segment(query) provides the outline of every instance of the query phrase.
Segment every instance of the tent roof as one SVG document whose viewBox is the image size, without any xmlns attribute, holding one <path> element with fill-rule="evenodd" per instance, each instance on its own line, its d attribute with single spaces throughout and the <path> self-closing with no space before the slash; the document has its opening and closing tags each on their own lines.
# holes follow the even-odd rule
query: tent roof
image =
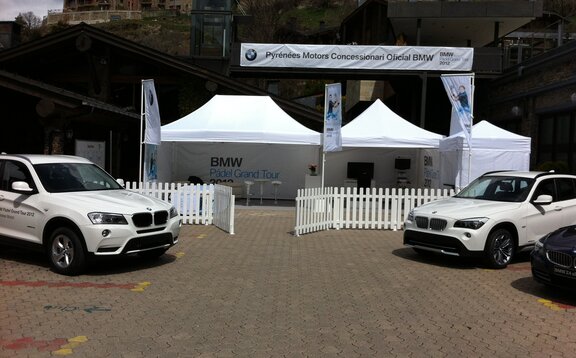
<svg viewBox="0 0 576 358">
<path fill-rule="evenodd" d="M 531 149 L 531 138 L 522 136 L 505 130 L 492 124 L 487 121 L 482 121 L 472 126 L 471 142 L 472 150 L 485 150 L 526 151 L 529 153 Z M 443 151 L 462 149 L 465 141 L 464 132 L 461 131 L 440 141 L 440 150 Z"/>
<path fill-rule="evenodd" d="M 423 129 L 407 121 L 388 108 L 384 103 L 377 99 L 373 104 L 353 120 L 342 128 L 342 145 L 345 147 L 384 147 L 407 148 L 438 148 L 440 139 L 444 136 Z"/>
<path fill-rule="evenodd" d="M 268 96 L 226 95 L 215 95 L 212 99 L 195 111 L 176 121 L 161 127 L 162 141 L 205 142 L 267 143 L 276 144 L 287 144 L 320 145 L 321 134 L 312 130 L 299 123 L 286 113 Z"/>
</svg>

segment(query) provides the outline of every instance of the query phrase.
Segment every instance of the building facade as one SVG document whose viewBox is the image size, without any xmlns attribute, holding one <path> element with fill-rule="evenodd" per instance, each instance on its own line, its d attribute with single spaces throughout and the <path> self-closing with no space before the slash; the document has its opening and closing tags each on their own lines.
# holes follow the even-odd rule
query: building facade
<svg viewBox="0 0 576 358">
<path fill-rule="evenodd" d="M 119 20 L 140 20 L 147 16 L 151 17 L 156 16 L 174 16 L 183 13 L 188 14 L 192 9 L 192 0 L 64 0 L 62 10 L 50 10 L 47 17 L 48 26 L 61 22 L 73 25 L 81 23 L 93 24 Z"/>
<path fill-rule="evenodd" d="M 138 11 L 147 10 L 163 10 L 167 9 L 178 10 L 188 12 L 192 7 L 192 0 L 64 0 L 63 5 L 63 12 L 76 11 L 93 11 L 116 10 Z"/>
<path fill-rule="evenodd" d="M 532 137 L 531 168 L 536 169 L 576 172 L 576 41 L 571 41 L 507 69 L 502 75 L 490 82 L 480 100 L 480 113 L 494 124 L 519 134 Z"/>
<path fill-rule="evenodd" d="M 576 173 L 576 92 L 576 46 L 572 35 L 556 30 L 554 21 L 544 26 L 548 32 L 530 28 L 529 24 L 543 16 L 541 0 L 527 1 L 522 0 L 461 2 L 445 1 L 403 1 L 366 0 L 343 22 L 339 33 L 341 42 L 369 45 L 397 45 L 401 37 L 407 46 L 442 46 L 475 47 L 474 70 L 476 77 L 475 108 L 475 122 L 486 120 L 498 126 L 532 138 L 531 168 L 536 169 L 552 166 Z M 294 69 L 260 69 L 250 72 L 235 63 L 241 55 L 233 51 L 238 42 L 234 35 L 238 17 L 234 12 L 235 3 L 231 0 L 190 1 L 191 29 L 191 55 L 186 61 L 173 65 L 180 68 L 190 62 L 198 66 L 183 72 L 198 71 L 217 77 L 218 81 L 204 80 L 199 87 L 218 93 L 222 87 L 217 82 L 225 78 L 270 81 L 318 79 L 343 83 L 345 94 L 357 108 L 347 112 L 348 122 L 378 97 L 398 114 L 415 124 L 437 133 L 449 135 L 450 105 L 440 80 L 440 73 L 401 73 L 382 70 L 368 72 L 323 70 L 301 71 Z M 134 77 L 129 85 L 106 83 L 105 79 L 113 78 L 107 53 L 79 37 L 70 50 L 71 59 L 89 54 L 89 73 L 84 73 L 88 88 L 76 91 L 105 103 L 113 100 L 119 109 L 135 105 L 133 93 L 137 92 L 136 77 L 155 76 L 153 72 L 137 73 L 138 67 L 127 63 L 123 70 L 129 70 Z M 100 13 L 118 11 L 141 13 L 143 9 L 171 9 L 188 4 L 172 1 L 131 2 L 126 0 L 94 1 L 66 0 L 64 14 L 82 14 L 87 7 L 94 9 L 85 13 Z M 182 72 L 170 70 L 162 75 L 160 95 L 167 94 L 172 109 L 179 105 L 178 96 L 195 86 L 181 86 L 173 76 L 180 76 Z M 54 117 L 46 101 L 31 105 L 36 111 Z M 9 59 L 16 72 L 22 72 L 17 54 Z M 191 104 L 190 109 L 198 108 L 203 97 L 197 95 L 198 103 Z M 240 84 L 237 93 L 253 93 Z M 105 46 L 110 47 L 119 39 L 110 39 Z M 124 137 L 120 135 L 113 140 L 120 144 Z M 12 81 L 8 73 L 4 80 L 8 83 Z M 93 36 L 108 38 L 99 32 Z M 38 74 L 30 73 L 28 77 L 37 78 Z M 61 76 L 71 71 L 66 67 Z M 125 78 L 125 74 L 119 73 L 117 78 Z M 59 52 L 51 51 L 50 58 Z M 34 65 L 26 70 L 34 72 Z M 70 82 L 72 90 L 78 86 Z"/>
</svg>

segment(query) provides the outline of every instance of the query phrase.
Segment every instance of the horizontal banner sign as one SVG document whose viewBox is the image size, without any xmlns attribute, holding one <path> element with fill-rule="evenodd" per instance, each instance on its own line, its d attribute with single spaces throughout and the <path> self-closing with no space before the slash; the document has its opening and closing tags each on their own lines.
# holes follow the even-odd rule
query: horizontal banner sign
<svg viewBox="0 0 576 358">
<path fill-rule="evenodd" d="M 351 69 L 393 70 L 459 71 L 471 71 L 473 61 L 473 48 L 389 46 L 330 45 L 267 44 L 255 43 L 242 43 L 241 48 L 241 55 L 240 62 L 241 66 L 250 67 L 314 68 Z"/>
</svg>

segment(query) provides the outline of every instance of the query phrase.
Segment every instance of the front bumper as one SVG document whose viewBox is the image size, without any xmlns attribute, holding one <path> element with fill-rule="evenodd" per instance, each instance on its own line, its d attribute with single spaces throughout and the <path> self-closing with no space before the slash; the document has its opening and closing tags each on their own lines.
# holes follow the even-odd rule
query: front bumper
<svg viewBox="0 0 576 358">
<path fill-rule="evenodd" d="M 108 256 L 135 253 L 154 249 L 169 248 L 177 243 L 180 230 L 182 223 L 179 216 L 169 220 L 165 225 L 143 229 L 137 228 L 132 225 L 91 225 L 82 227 L 81 230 L 84 236 L 88 252 L 97 256 Z"/>
<path fill-rule="evenodd" d="M 558 266 L 549 261 L 546 256 L 546 250 L 543 248 L 535 248 L 531 253 L 530 257 L 531 263 L 531 268 L 533 279 L 538 282 L 544 284 L 568 289 L 572 290 L 576 290 L 576 270 Z"/>
<path fill-rule="evenodd" d="M 404 230 L 403 244 L 409 246 L 416 248 L 435 252 L 447 255 L 465 257 L 480 257 L 483 253 L 483 251 L 469 250 L 468 247 L 463 244 L 462 241 L 455 237 L 429 232 L 425 232 L 407 229 Z"/>
</svg>

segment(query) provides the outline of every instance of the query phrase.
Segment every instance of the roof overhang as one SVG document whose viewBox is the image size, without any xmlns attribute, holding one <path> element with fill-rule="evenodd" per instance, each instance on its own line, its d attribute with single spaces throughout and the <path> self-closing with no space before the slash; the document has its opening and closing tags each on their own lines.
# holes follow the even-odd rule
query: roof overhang
<svg viewBox="0 0 576 358">
<path fill-rule="evenodd" d="M 479 1 L 475 2 L 427 1 L 410 2 L 388 1 L 388 18 L 396 34 L 404 33 L 407 37 L 410 44 L 416 44 L 418 37 L 420 46 L 448 46 L 459 47 L 463 46 L 480 47 L 489 45 L 496 39 L 504 36 L 528 23 L 543 14 L 543 5 L 542 0 L 529 1 L 521 0 L 512 0 L 508 1 Z"/>
<path fill-rule="evenodd" d="M 97 108 L 108 112 L 115 113 L 127 118 L 140 119 L 140 115 L 107 103 L 85 96 L 39 81 L 31 79 L 6 71 L 0 70 L 0 86 L 31 96 L 50 101 L 59 106 L 71 110 L 77 110 L 83 107 L 92 108 Z"/>
<path fill-rule="evenodd" d="M 61 47 L 65 48 L 66 41 L 75 41 L 79 45 L 86 43 L 86 38 L 91 42 L 98 42 L 112 47 L 115 51 L 137 57 L 139 62 L 145 62 L 153 65 L 160 71 L 165 71 L 179 75 L 189 74 L 224 88 L 223 92 L 227 93 L 231 92 L 250 95 L 270 95 L 276 103 L 291 115 L 295 117 L 302 123 L 312 128 L 320 128 L 323 124 L 323 118 L 320 112 L 289 100 L 271 95 L 266 91 L 261 89 L 193 64 L 186 60 L 178 58 L 138 44 L 86 24 L 79 24 L 34 41 L 26 43 L 14 48 L 0 51 L 0 64 L 11 62 L 18 62 L 21 57 L 41 56 L 45 53 L 53 54 L 58 52 Z M 118 108 L 111 108 L 105 103 L 97 101 L 89 97 L 81 96 L 80 104 L 84 106 L 90 105 L 96 108 L 104 109 L 115 112 Z M 31 94 L 28 90 L 35 91 L 40 88 L 34 84 L 34 89 L 24 89 L 24 81 L 19 81 L 20 92 Z M 8 83 L 6 77 L 0 85 L 17 90 Z M 71 106 L 77 105 L 78 101 L 71 101 Z M 73 93 L 68 93 L 66 97 L 72 97 Z M 51 96 L 57 94 L 51 90 Z M 127 111 L 123 115 L 130 116 Z M 80 38 L 84 42 L 78 42 Z"/>
</svg>

